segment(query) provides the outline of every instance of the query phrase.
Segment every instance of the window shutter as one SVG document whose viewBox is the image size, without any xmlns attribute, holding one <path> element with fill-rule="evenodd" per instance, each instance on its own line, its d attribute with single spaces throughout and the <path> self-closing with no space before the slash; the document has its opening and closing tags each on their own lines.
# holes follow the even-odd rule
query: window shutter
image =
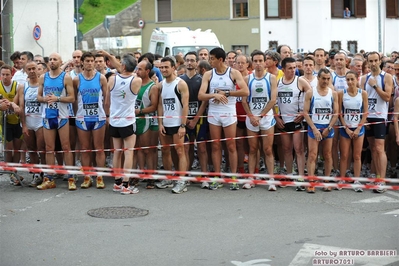
<svg viewBox="0 0 399 266">
<path fill-rule="evenodd" d="M 355 6 L 356 4 L 355 11 L 355 17 L 360 18 L 362 18 L 366 17 L 366 0 L 359 0 L 355 1 Z"/>
<path fill-rule="evenodd" d="M 331 0 L 331 17 L 334 17 L 343 18 L 344 4 L 342 0 Z"/>
<path fill-rule="evenodd" d="M 279 12 L 280 18 L 286 18 L 284 19 L 291 18 L 292 18 L 292 0 L 279 0 Z"/>
<path fill-rule="evenodd" d="M 158 0 L 158 11 L 157 9 L 158 15 L 158 22 L 171 21 L 171 1 L 169 0 Z"/>
<path fill-rule="evenodd" d="M 386 17 L 389 18 L 397 18 L 399 15 L 397 12 L 398 9 L 397 4 L 398 0 L 386 0 Z"/>
</svg>

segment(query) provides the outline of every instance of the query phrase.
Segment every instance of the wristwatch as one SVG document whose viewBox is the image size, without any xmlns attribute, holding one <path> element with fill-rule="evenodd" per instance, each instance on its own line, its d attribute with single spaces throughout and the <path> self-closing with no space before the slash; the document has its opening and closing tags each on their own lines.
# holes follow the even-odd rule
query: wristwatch
<svg viewBox="0 0 399 266">
<path fill-rule="evenodd" d="M 328 126 L 327 130 L 328 128 L 328 131 L 331 131 L 333 128 L 330 126 Z"/>
<path fill-rule="evenodd" d="M 376 85 L 371 86 L 375 89 L 377 89 L 378 86 Z"/>
<path fill-rule="evenodd" d="M 225 91 L 225 96 L 228 97 L 230 96 L 230 91 Z"/>
<path fill-rule="evenodd" d="M 187 126 L 185 124 L 181 124 L 180 126 L 181 128 L 185 128 Z"/>
<path fill-rule="evenodd" d="M 61 96 L 57 97 L 57 102 L 60 102 L 61 97 L 59 97 Z"/>
</svg>

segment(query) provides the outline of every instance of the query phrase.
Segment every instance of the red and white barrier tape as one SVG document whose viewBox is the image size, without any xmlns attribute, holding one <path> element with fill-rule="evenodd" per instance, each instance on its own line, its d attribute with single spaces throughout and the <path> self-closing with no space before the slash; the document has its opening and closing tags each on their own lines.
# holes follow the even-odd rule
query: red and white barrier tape
<svg viewBox="0 0 399 266">
<path fill-rule="evenodd" d="M 91 167 L 84 167 L 81 171 L 79 167 L 73 166 L 59 166 L 23 164 L 9 163 L 0 163 L 0 171 L 13 172 L 19 171 L 24 172 L 52 174 L 61 174 L 84 175 L 98 176 L 123 177 L 146 179 L 157 179 L 179 180 L 195 182 L 207 182 L 234 183 L 243 184 L 248 183 L 258 185 L 273 185 L 314 187 L 351 188 L 377 189 L 379 188 L 393 190 L 399 190 L 399 185 L 389 185 L 379 186 L 368 184 L 361 185 L 349 183 L 325 183 L 322 181 L 342 181 L 351 182 L 355 181 L 364 182 L 375 182 L 376 178 L 333 177 L 317 176 L 304 176 L 282 175 L 254 174 L 215 173 L 207 172 L 185 172 L 161 170 L 118 169 Z M 377 182 L 395 183 L 399 183 L 399 179 L 379 178 Z M 248 179 L 249 177 L 254 178 L 274 178 L 278 180 L 270 180 Z M 301 179 L 308 180 L 308 182 L 292 181 L 287 181 L 284 179 L 295 180 Z M 200 177 L 201 176 L 221 176 L 221 178 Z M 197 177 L 184 176 L 188 174 L 193 175 Z M 246 178 L 242 178 L 232 179 L 238 176 Z"/>
<path fill-rule="evenodd" d="M 224 141 L 245 139 L 254 138 L 266 137 L 270 134 L 260 134 L 253 136 L 243 136 L 227 138 L 217 139 L 206 140 L 191 142 L 185 142 L 182 144 L 168 144 L 152 146 L 137 147 L 133 148 L 111 149 L 104 149 L 98 150 L 100 149 L 80 150 L 72 150 L 68 152 L 75 153 L 98 152 L 101 151 L 107 152 L 122 151 L 132 150 L 132 151 L 148 149 L 155 149 L 159 147 L 173 147 L 183 145 L 188 145 L 204 143 L 220 142 Z M 53 151 L 49 152 L 43 151 L 21 150 L 12 150 L 4 149 L 5 152 L 27 152 L 50 153 L 65 153 L 65 151 Z M 290 132 L 279 132 L 272 134 L 275 136 L 286 135 L 298 133 L 306 133 L 310 131 L 306 129 Z M 391 121 L 384 121 L 380 122 L 365 123 L 364 126 L 385 123 L 390 123 Z M 344 128 L 344 126 L 334 126 L 334 128 Z"/>
<path fill-rule="evenodd" d="M 126 119 L 128 120 L 136 118 L 153 119 L 163 118 L 161 119 L 170 118 L 184 118 L 187 116 L 151 116 L 147 114 L 145 115 L 147 116 L 141 116 L 137 115 L 135 116 L 119 117 L 117 116 L 111 117 L 116 120 L 122 119 Z M 303 113 L 296 113 L 294 114 L 272 114 L 272 116 L 276 116 L 281 117 L 295 117 L 301 115 L 303 116 Z M 220 117 L 247 117 L 247 115 L 246 114 L 240 115 L 238 114 L 226 115 L 221 114 Z M 390 115 L 399 114 L 398 112 L 386 112 L 388 113 L 380 112 L 375 112 L 372 114 L 376 114 L 380 115 L 385 114 Z M 188 115 L 188 117 L 194 117 L 203 118 L 212 117 L 214 116 L 206 115 L 197 116 L 195 115 Z M 26 117 L 42 117 L 42 115 L 40 114 L 25 114 Z M 68 118 L 83 119 L 89 116 L 71 116 Z M 334 115 L 339 116 L 347 115 L 342 113 L 337 113 L 335 114 L 327 114 L 332 116 Z M 101 118 L 104 120 L 109 117 L 104 117 L 92 116 L 95 117 Z M 356 113 L 356 115 L 359 115 L 368 114 L 370 113 Z M 318 115 L 318 113 L 314 113 L 312 114 L 308 114 L 311 115 Z M 320 113 L 320 115 L 328 115 L 325 113 Z M 271 115 L 266 114 L 262 116 L 271 116 Z"/>
</svg>

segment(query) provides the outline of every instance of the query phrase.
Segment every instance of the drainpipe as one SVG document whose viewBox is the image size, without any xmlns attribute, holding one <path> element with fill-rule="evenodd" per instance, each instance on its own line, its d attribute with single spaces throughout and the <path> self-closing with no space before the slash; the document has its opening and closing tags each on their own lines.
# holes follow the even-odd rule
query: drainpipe
<svg viewBox="0 0 399 266">
<path fill-rule="evenodd" d="M 296 15 L 296 42 L 297 52 L 299 48 L 299 20 L 298 15 L 299 11 L 298 13 L 299 5 L 298 7 L 298 2 L 300 1 L 296 0 L 296 11 L 295 9 Z"/>
<path fill-rule="evenodd" d="M 59 36 L 60 29 L 60 17 L 59 4 L 59 0 L 57 0 L 57 35 L 56 33 L 57 39 L 57 53 L 60 53 L 60 39 L 59 41 L 60 35 Z"/>
<path fill-rule="evenodd" d="M 379 52 L 383 52 L 382 47 L 382 30 L 381 13 L 381 0 L 378 0 L 378 50 Z"/>
<path fill-rule="evenodd" d="M 1 19 L 1 25 L 2 41 L 0 45 L 2 47 L 0 47 L 2 55 L 2 60 L 8 64 L 11 64 L 11 60 L 9 58 L 11 55 L 13 51 L 13 18 L 12 14 L 13 8 L 13 0 L 11 0 L 5 1 L 1 0 Z"/>
</svg>

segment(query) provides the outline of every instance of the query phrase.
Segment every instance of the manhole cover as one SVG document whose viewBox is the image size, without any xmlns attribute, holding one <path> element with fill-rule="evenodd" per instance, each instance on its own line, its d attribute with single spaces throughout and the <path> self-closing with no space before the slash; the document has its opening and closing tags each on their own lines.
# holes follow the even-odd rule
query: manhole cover
<svg viewBox="0 0 399 266">
<path fill-rule="evenodd" d="M 103 208 L 94 209 L 87 211 L 88 215 L 93 216 L 91 217 L 110 219 L 122 219 L 139 217 L 148 215 L 149 211 L 148 210 L 132 207 L 105 207 Z"/>
</svg>

